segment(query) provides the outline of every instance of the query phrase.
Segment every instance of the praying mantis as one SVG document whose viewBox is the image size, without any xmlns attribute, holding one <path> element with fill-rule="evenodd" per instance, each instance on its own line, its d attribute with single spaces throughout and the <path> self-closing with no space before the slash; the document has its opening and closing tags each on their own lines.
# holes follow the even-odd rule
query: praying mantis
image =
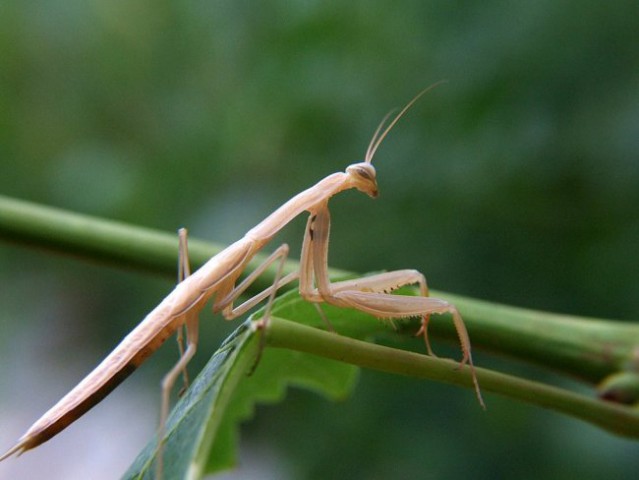
<svg viewBox="0 0 639 480">
<path fill-rule="evenodd" d="M 460 367 L 469 366 L 478 401 L 484 406 L 472 359 L 470 339 L 461 316 L 455 306 L 441 299 L 429 297 L 425 276 L 415 270 L 398 270 L 355 279 L 331 283 L 328 273 L 328 250 L 330 225 L 329 200 L 339 192 L 353 188 L 374 198 L 378 195 L 376 171 L 372 164 L 375 153 L 389 132 L 418 99 L 437 84 L 425 89 L 409 101 L 389 123 L 387 115 L 378 126 L 368 146 L 363 162 L 352 164 L 345 171 L 332 174 L 288 200 L 240 239 L 213 257 L 191 275 L 189 270 L 185 230 L 180 231 L 180 281 L 169 295 L 139 323 L 102 362 L 65 396 L 29 428 L 13 447 L 0 457 L 0 461 L 38 446 L 56 435 L 98 403 L 127 377 L 172 335 L 177 332 L 181 357 L 162 380 L 162 400 L 159 439 L 163 437 L 171 390 L 181 372 L 187 383 L 186 366 L 195 354 L 198 340 L 198 314 L 213 297 L 213 311 L 228 320 L 236 318 L 268 298 L 264 316 L 255 324 L 258 329 L 267 329 L 271 306 L 278 289 L 295 280 L 299 280 L 299 292 L 304 299 L 317 305 L 325 303 L 345 308 L 353 308 L 383 319 L 422 317 L 422 323 L 417 335 L 423 335 L 428 353 L 433 355 L 427 332 L 431 314 L 451 314 L 461 344 L 462 356 Z M 288 256 L 288 245 L 282 244 L 259 266 L 238 284 L 239 278 L 252 258 L 288 223 L 304 212 L 309 213 L 303 240 L 299 270 L 282 276 L 283 266 Z M 275 263 L 277 267 L 276 279 L 270 287 L 236 307 L 234 303 L 261 274 Z M 389 292 L 406 285 L 419 285 L 420 296 L 393 295 Z M 183 328 L 185 332 L 186 349 L 184 345 Z"/>
</svg>

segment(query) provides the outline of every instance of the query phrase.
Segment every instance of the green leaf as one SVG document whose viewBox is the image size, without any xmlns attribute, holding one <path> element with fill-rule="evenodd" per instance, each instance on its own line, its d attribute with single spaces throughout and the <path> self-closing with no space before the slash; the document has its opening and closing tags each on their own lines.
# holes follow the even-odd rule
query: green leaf
<svg viewBox="0 0 639 480">
<path fill-rule="evenodd" d="M 237 432 L 239 423 L 251 417 L 256 403 L 276 403 L 283 399 L 289 385 L 311 390 L 334 400 L 346 397 L 355 385 L 358 368 L 348 364 L 287 349 L 265 348 L 258 363 L 254 365 L 259 353 L 262 331 L 253 327 L 254 315 L 237 329 L 216 352 L 176 406 L 167 422 L 163 464 L 163 479 L 199 479 L 205 474 L 232 467 L 236 459 Z M 297 294 L 293 292 L 280 298 L 273 306 L 273 315 L 295 318 L 310 325 L 322 324 L 322 319 L 311 304 L 297 301 Z M 158 441 L 154 440 L 141 453 L 123 478 L 130 479 L 154 479 Z M 352 311 L 340 316 L 339 326 L 352 325 L 347 332 L 356 335 L 363 332 L 360 324 L 372 321 L 360 312 Z"/>
</svg>

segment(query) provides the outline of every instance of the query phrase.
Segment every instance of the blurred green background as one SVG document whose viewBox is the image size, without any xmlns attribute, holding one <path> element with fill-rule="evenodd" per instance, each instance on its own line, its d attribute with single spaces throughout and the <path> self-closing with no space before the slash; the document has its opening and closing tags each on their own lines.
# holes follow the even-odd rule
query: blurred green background
<svg viewBox="0 0 639 480">
<path fill-rule="evenodd" d="M 437 80 L 449 81 L 424 97 L 389 136 L 375 158 L 381 195 L 375 202 L 353 191 L 332 200 L 331 266 L 358 272 L 412 267 L 424 271 L 432 288 L 537 309 L 636 321 L 639 317 L 639 157 L 639 7 L 635 1 L 442 2 L 194 1 L 8 1 L 0 3 L 0 194 L 168 231 L 187 225 L 192 236 L 223 243 L 233 241 L 296 192 L 360 159 L 382 115 Z M 227 478 L 551 478 L 634 478 L 639 467 L 639 445 L 562 416 L 486 394 L 488 412 L 481 412 L 471 391 L 364 371 L 357 392 L 341 404 L 331 404 L 307 392 L 293 391 L 282 405 L 258 408 L 256 420 L 242 428 L 241 467 Z M 124 271 L 2 243 L 0 247 L 0 393 L 1 449 L 6 447 L 92 367 L 170 290 L 173 281 L 134 271 Z M 1 478 L 116 478 L 155 431 L 159 406 L 159 379 L 177 356 L 170 344 L 95 410 L 46 446 L 0 465 Z M 191 370 L 195 373 L 232 326 L 205 314 L 201 348 Z M 508 359 L 494 359 L 477 352 L 476 364 L 547 380 L 566 382 Z M 297 256 L 304 222 L 302 218 L 275 240 L 288 242 Z M 457 345 L 438 349 L 459 356 Z"/>
</svg>

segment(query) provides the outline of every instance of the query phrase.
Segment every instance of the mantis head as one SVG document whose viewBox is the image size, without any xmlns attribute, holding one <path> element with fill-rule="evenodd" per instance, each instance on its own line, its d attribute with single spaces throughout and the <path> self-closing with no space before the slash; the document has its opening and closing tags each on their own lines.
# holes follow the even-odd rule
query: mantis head
<svg viewBox="0 0 639 480">
<path fill-rule="evenodd" d="M 378 193 L 375 168 L 369 162 L 362 162 L 360 163 L 353 164 L 347 167 L 346 172 L 348 174 L 352 187 L 356 188 L 360 191 L 374 198 L 377 197 Z"/>
</svg>

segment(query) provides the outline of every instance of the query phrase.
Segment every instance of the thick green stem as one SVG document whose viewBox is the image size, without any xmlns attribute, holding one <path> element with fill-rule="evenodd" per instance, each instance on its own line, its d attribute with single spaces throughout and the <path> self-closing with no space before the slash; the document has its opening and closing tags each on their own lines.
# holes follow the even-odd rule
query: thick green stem
<svg viewBox="0 0 639 480">
<path fill-rule="evenodd" d="M 154 230 L 133 226 L 123 223 L 106 220 L 0 196 L 0 238 L 20 244 L 24 244 L 98 261 L 171 274 L 175 278 L 178 240 L 176 236 Z"/>
<path fill-rule="evenodd" d="M 0 195 L 0 238 L 19 244 L 32 246 L 118 266 L 142 269 L 167 275 L 175 279 L 178 254 L 178 233 L 169 233 L 157 230 L 99 218 L 11 198 Z M 225 248 L 225 246 L 195 239 L 189 239 L 189 255 L 194 267 L 198 267 Z M 249 266 L 255 267 L 264 261 L 265 257 L 258 255 Z M 288 262 L 285 273 L 299 267 L 295 262 Z M 267 272 L 265 280 L 254 285 L 258 288 L 269 286 Z"/>
<path fill-rule="evenodd" d="M 455 304 L 462 313 L 474 346 L 524 359 L 577 377 L 587 381 L 598 382 L 609 375 L 622 370 L 639 371 L 639 324 L 541 312 L 497 304 L 441 292 L 442 297 Z M 457 338 L 451 322 L 432 321 L 432 332 L 437 335 Z"/>
</svg>

